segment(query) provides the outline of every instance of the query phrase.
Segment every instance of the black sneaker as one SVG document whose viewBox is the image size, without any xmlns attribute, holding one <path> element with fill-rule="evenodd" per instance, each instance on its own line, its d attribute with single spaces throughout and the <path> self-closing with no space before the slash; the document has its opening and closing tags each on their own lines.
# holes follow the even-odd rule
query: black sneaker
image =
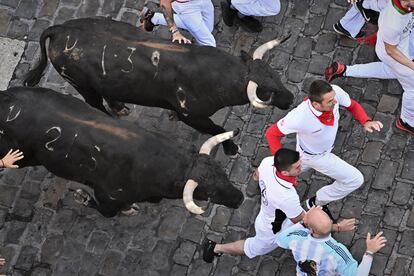
<svg viewBox="0 0 414 276">
<path fill-rule="evenodd" d="M 233 26 L 235 17 L 236 17 L 237 12 L 236 10 L 231 8 L 231 0 L 221 0 L 221 8 L 223 20 L 226 25 L 230 27 Z"/>
<path fill-rule="evenodd" d="M 149 32 L 153 31 L 155 24 L 152 23 L 151 20 L 153 17 L 155 13 L 154 11 L 146 7 L 144 7 L 140 14 L 140 21 L 142 25 L 141 25 L 145 30 Z"/>
<path fill-rule="evenodd" d="M 242 28 L 249 32 L 257 33 L 262 31 L 263 28 L 262 25 L 259 20 L 258 20 L 251 16 L 238 15 L 234 17 L 240 24 Z"/>
<path fill-rule="evenodd" d="M 322 209 L 330 218 L 333 222 L 334 223 L 338 222 L 337 221 L 333 216 L 328 207 L 328 204 L 324 205 L 322 205 Z"/>
<path fill-rule="evenodd" d="M 342 26 L 340 22 L 337 22 L 337 23 L 333 25 L 333 28 L 335 32 L 341 35 L 343 35 L 351 39 L 354 39 L 350 33 Z"/>
<path fill-rule="evenodd" d="M 203 242 L 203 260 L 208 263 L 211 263 L 214 259 L 214 257 L 220 257 L 222 254 L 215 253 L 214 251 L 215 245 L 216 247 L 216 242 L 213 241 L 206 238 Z"/>
<path fill-rule="evenodd" d="M 313 197 L 306 200 L 304 206 L 306 211 L 309 211 L 312 207 L 316 205 L 316 196 Z M 323 211 L 327 214 L 334 223 L 336 223 L 337 220 L 333 218 L 333 216 L 328 207 L 328 204 L 321 206 Z"/>
<path fill-rule="evenodd" d="M 365 0 L 361 0 L 357 2 L 356 1 L 356 6 L 359 11 L 363 17 L 365 21 L 373 24 L 377 25 L 379 16 L 379 13 L 376 11 L 369 9 L 365 9 L 363 6 L 363 1 Z"/>
<path fill-rule="evenodd" d="M 306 210 L 304 211 L 309 211 L 311 208 L 312 207 L 315 205 L 316 196 L 310 198 L 304 201 L 306 202 L 303 204 L 302 204 L 304 209 Z"/>
<path fill-rule="evenodd" d="M 397 128 L 403 131 L 405 131 L 411 134 L 414 134 L 414 127 L 410 126 L 409 124 L 405 122 L 400 118 L 398 118 L 395 123 Z"/>
</svg>

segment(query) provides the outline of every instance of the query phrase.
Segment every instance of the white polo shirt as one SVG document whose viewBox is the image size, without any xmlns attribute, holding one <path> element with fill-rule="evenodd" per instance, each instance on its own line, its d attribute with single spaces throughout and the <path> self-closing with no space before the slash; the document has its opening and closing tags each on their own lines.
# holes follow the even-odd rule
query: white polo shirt
<svg viewBox="0 0 414 276">
<path fill-rule="evenodd" d="M 414 27 L 414 13 L 403 14 L 399 13 L 393 5 L 391 0 L 387 5 L 381 12 L 379 18 L 378 24 L 379 30 L 378 29 L 376 48 L 376 52 L 378 56 L 381 60 L 385 57 L 389 57 L 385 50 L 384 42 L 393 45 L 398 45 L 397 48 L 405 55 L 409 58 L 409 41 L 410 33 Z"/>
<path fill-rule="evenodd" d="M 297 144 L 305 152 L 313 154 L 318 154 L 331 151 L 333 147 L 337 132 L 340 117 L 339 110 L 339 106 L 349 107 L 351 104 L 351 100 L 348 94 L 343 89 L 336 85 L 331 85 L 336 94 L 335 98 L 337 103 L 334 107 L 333 113 L 334 115 L 334 123 L 332 127 L 321 123 L 317 116 L 320 116 L 322 113 L 313 108 L 309 99 L 304 101 L 291 111 L 283 118 L 276 123 L 279 129 L 283 134 L 287 135 L 291 133 L 297 133 Z"/>
<path fill-rule="evenodd" d="M 281 179 L 276 176 L 276 169 L 273 165 L 273 156 L 271 156 L 263 159 L 263 160 L 258 168 L 259 172 L 259 184 L 261 192 L 261 204 L 260 211 L 256 219 L 256 227 L 265 230 L 269 235 L 273 236 L 272 227 L 271 223 L 275 221 L 275 210 L 278 209 L 285 213 L 288 218 L 294 218 L 298 216 L 302 213 L 303 209 L 301 206 L 298 194 L 292 183 Z"/>
</svg>

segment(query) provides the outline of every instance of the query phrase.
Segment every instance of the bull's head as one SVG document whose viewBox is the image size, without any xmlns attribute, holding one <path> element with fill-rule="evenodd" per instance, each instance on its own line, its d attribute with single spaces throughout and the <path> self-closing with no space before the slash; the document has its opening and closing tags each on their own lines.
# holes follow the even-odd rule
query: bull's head
<svg viewBox="0 0 414 276">
<path fill-rule="evenodd" d="M 200 153 L 194 165 L 190 175 L 190 178 L 185 185 L 183 195 L 184 204 L 189 211 L 196 214 L 201 214 L 205 211 L 193 202 L 193 197 L 199 200 L 208 200 L 214 203 L 224 205 L 231 208 L 238 208 L 244 199 L 242 192 L 234 187 L 223 170 L 215 160 L 209 155 L 212 148 L 218 144 L 233 137 L 236 133 L 232 131 L 213 136 L 203 144 L 200 150 Z"/>
<path fill-rule="evenodd" d="M 288 109 L 293 102 L 293 95 L 282 83 L 278 74 L 267 64 L 262 61 L 263 56 L 268 50 L 273 48 L 288 39 L 290 35 L 283 39 L 275 39 L 264 44 L 257 48 L 253 54 L 253 59 L 250 63 L 249 68 L 249 80 L 247 90 L 248 97 L 251 104 L 257 108 L 264 108 L 269 105 L 276 106 L 281 109 Z"/>
</svg>

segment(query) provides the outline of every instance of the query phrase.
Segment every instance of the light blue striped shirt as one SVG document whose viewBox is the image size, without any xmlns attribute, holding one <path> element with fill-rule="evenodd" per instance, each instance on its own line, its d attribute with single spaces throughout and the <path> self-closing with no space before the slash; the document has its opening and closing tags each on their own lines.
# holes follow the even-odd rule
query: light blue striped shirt
<svg viewBox="0 0 414 276">
<path fill-rule="evenodd" d="M 291 250 L 294 257 L 297 263 L 297 275 L 304 276 L 330 276 L 334 275 L 349 276 L 353 276 L 357 275 L 358 267 L 358 263 L 352 256 L 346 247 L 335 240 L 330 235 L 325 238 L 319 238 L 317 239 L 312 237 L 309 230 L 299 223 L 279 233 L 276 237 L 277 243 L 280 247 Z"/>
</svg>

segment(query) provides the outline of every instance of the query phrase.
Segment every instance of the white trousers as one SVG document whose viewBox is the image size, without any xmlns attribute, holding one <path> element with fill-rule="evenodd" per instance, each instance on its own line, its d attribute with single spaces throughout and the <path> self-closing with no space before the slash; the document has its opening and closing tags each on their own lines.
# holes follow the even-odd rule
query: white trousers
<svg viewBox="0 0 414 276">
<path fill-rule="evenodd" d="M 305 171 L 311 168 L 336 180 L 332 184 L 324 186 L 317 191 L 316 198 L 318 204 L 324 205 L 332 201 L 341 199 L 360 187 L 364 181 L 364 177 L 360 171 L 331 152 L 315 155 L 305 154 L 299 147 L 299 151 L 301 155 L 302 171 Z"/>
<path fill-rule="evenodd" d="M 351 7 L 340 21 L 340 23 L 351 35 L 351 36 L 355 38 L 365 24 L 365 20 L 355 5 L 351 5 L 353 6 Z"/>
<path fill-rule="evenodd" d="M 391 79 L 398 79 L 399 82 L 404 90 L 402 98 L 401 119 L 411 126 L 414 126 L 414 71 L 406 66 L 399 63 L 389 56 L 382 57 L 383 62 L 374 62 L 366 64 L 357 64 L 348 66 L 344 75 L 348 77 L 368 78 Z M 414 41 L 414 35 L 412 35 L 410 42 Z"/>
<path fill-rule="evenodd" d="M 359 11 L 356 7 L 356 5 L 352 5 L 352 6 L 340 21 L 341 25 L 350 33 L 352 37 L 355 37 L 360 31 L 365 24 L 365 20 Z M 388 4 L 388 0 L 365 0 L 363 3 L 363 7 L 366 9 L 370 9 L 379 12 Z"/>
<path fill-rule="evenodd" d="M 278 246 L 276 242 L 276 234 L 273 233 L 271 224 L 267 225 L 263 225 L 259 217 L 257 217 L 255 223 L 255 229 L 256 235 L 245 240 L 244 248 L 244 252 L 247 257 L 251 259 L 257 256 L 261 256 L 266 254 L 276 249 Z M 293 225 L 293 224 L 289 218 L 286 218 L 282 224 L 281 231 Z"/>
<path fill-rule="evenodd" d="M 172 2 L 172 7 L 176 14 L 174 14 L 174 21 L 179 29 L 180 28 L 188 30 L 195 39 L 198 44 L 209 46 L 216 47 L 216 42 L 212 33 L 214 26 L 214 7 L 211 0 L 190 0 L 184 3 L 175 2 L 177 1 Z M 151 21 L 156 25 L 167 25 L 163 14 L 159 13 L 155 13 Z"/>
<path fill-rule="evenodd" d="M 279 14 L 280 10 L 280 0 L 232 0 L 230 4 L 242 14 L 248 16 L 273 16 Z"/>
</svg>

